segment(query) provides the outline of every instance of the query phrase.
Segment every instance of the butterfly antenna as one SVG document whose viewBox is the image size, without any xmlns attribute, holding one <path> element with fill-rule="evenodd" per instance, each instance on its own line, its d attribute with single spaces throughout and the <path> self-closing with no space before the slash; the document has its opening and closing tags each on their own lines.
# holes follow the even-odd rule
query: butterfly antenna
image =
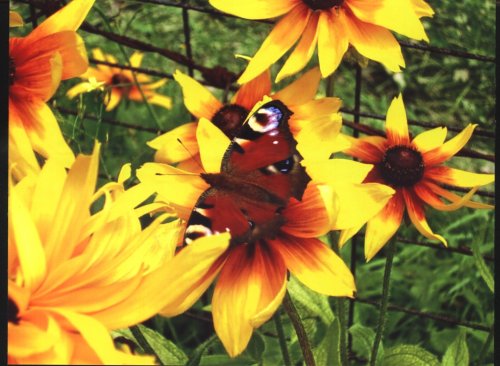
<svg viewBox="0 0 500 366">
<path fill-rule="evenodd" d="M 195 157 L 183 143 L 178 137 L 177 140 L 181 145 L 188 153 L 193 161 L 200 167 L 202 171 L 206 173 L 206 172 L 201 162 L 197 159 Z"/>
</svg>

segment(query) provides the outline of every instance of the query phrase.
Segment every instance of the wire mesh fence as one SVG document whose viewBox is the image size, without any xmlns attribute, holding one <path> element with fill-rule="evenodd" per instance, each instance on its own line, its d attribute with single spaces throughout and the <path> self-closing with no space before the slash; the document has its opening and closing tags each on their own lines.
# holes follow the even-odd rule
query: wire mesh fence
<svg viewBox="0 0 500 366">
<path fill-rule="evenodd" d="M 132 34 L 121 34 L 108 30 L 101 24 L 92 24 L 87 21 L 80 27 L 84 32 L 120 44 L 128 49 L 157 54 L 188 70 L 189 75 L 194 76 L 200 83 L 226 91 L 237 90 L 236 81 L 238 74 L 221 65 L 210 66 L 204 65 L 202 61 L 195 59 L 194 52 L 191 13 L 205 14 L 207 22 L 214 18 L 221 19 L 234 17 L 211 8 L 207 4 L 203 5 L 163 0 L 123 0 L 123 3 L 156 5 L 160 8 L 179 8 L 178 21 L 182 23 L 183 43 L 184 54 L 160 45 L 152 44 L 146 40 L 138 39 Z M 354 73 L 353 101 L 345 100 L 350 107 L 342 107 L 343 124 L 354 136 L 367 135 L 384 135 L 381 129 L 374 127 L 371 121 L 376 120 L 381 121 L 385 120 L 385 115 L 374 113 L 364 110 L 362 94 L 371 92 L 364 85 L 363 68 L 355 64 L 350 71 Z M 414 57 L 425 57 L 432 55 L 472 60 L 487 65 L 493 65 L 497 62 L 495 56 L 479 54 L 462 49 L 456 49 L 398 40 L 407 53 L 419 53 Z M 486 332 L 492 332 L 492 325 L 456 318 L 451 315 L 404 307 L 399 304 L 389 304 L 388 309 L 392 312 L 401 312 L 407 315 L 440 323 L 442 327 L 451 326 L 460 326 Z M 57 110 L 64 115 L 79 116 L 85 120 L 94 120 L 120 128 L 147 132 L 153 137 L 168 130 L 124 121 L 114 118 L 104 117 L 70 108 L 58 106 Z M 400 236 L 396 238 L 398 247 L 407 245 L 423 247 L 436 252 L 449 253 L 458 256 L 473 256 L 473 252 L 469 246 L 452 247 L 447 248 L 430 242 L 410 239 Z M 48 15 L 60 7 L 63 3 L 59 1 L 19 0 L 15 2 L 29 5 L 31 16 L 29 20 L 35 27 L 39 18 Z M 172 79 L 173 74 L 164 70 L 146 67 L 133 67 L 128 65 L 97 60 L 90 56 L 89 63 L 96 65 L 105 65 L 141 73 L 156 77 Z M 358 281 L 364 280 L 356 276 L 357 270 L 364 260 L 359 251 L 362 244 L 363 233 L 359 233 L 352 241 L 349 257 L 351 270 Z M 495 162 L 495 154 L 484 149 L 466 148 L 457 155 L 478 161 L 483 161 L 487 164 Z M 379 306 L 379 301 L 374 297 L 359 296 L 350 302 L 349 315 L 349 325 L 354 323 L 356 306 Z M 462 131 L 459 126 L 440 121 L 411 119 L 407 122 L 412 126 L 430 128 L 447 125 L 449 131 L 456 132 Z M 473 133 L 492 147 L 496 137 L 494 125 L 496 121 L 491 121 L 490 126 L 479 126 Z M 494 203 L 495 193 L 490 189 L 479 189 L 476 194 L 488 203 Z M 190 310 L 186 315 L 207 322 L 212 321 Z M 491 254 L 483 254 L 482 258 L 490 264 L 496 258 Z M 451 186 L 446 187 L 459 192 L 467 192 L 463 188 Z M 265 24 L 272 24 L 272 21 L 258 21 Z M 253 21 L 247 21 L 250 27 Z M 357 357 L 352 353 L 352 359 Z"/>
</svg>

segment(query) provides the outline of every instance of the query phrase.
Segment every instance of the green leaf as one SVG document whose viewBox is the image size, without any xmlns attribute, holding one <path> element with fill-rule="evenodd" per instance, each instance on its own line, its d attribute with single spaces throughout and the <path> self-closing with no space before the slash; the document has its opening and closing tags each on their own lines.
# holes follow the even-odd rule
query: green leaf
<svg viewBox="0 0 500 366">
<path fill-rule="evenodd" d="M 464 330 L 461 330 L 459 334 L 447 349 L 443 358 L 442 362 L 442 366 L 469 366 L 469 353 L 466 341 L 466 335 Z"/>
<path fill-rule="evenodd" d="M 302 284 L 293 276 L 291 276 L 288 286 L 288 290 L 293 299 L 304 307 L 314 315 L 319 317 L 324 323 L 328 324 L 332 323 L 335 317 L 330 307 L 327 296 L 323 295 L 311 290 Z"/>
<path fill-rule="evenodd" d="M 246 349 L 246 351 L 252 359 L 256 361 L 260 361 L 262 360 L 262 356 L 265 350 L 265 343 L 260 333 L 256 331 L 254 331 L 249 343 Z"/>
<path fill-rule="evenodd" d="M 148 343 L 153 349 L 158 356 L 162 365 L 183 365 L 187 362 L 188 358 L 184 352 L 180 349 L 172 342 L 164 337 L 159 333 L 149 328 L 139 324 L 138 326 L 145 338 Z"/>
<path fill-rule="evenodd" d="M 356 323 L 349 328 L 349 332 L 352 336 L 353 342 L 353 348 L 356 352 L 358 354 L 368 359 L 370 358 L 373 344 L 375 337 L 375 333 L 373 329 L 364 326 L 358 323 Z M 384 352 L 382 341 L 381 340 L 379 347 L 377 355 L 377 364 L 383 358 Z"/>
<path fill-rule="evenodd" d="M 478 240 L 472 240 L 472 251 L 476 266 L 481 276 L 492 293 L 494 293 L 494 279 L 492 275 L 483 258 L 480 253 L 479 243 Z"/>
<path fill-rule="evenodd" d="M 438 366 L 440 363 L 436 356 L 435 356 L 421 347 L 414 345 L 399 345 L 386 350 L 381 363 L 384 366 Z"/>
<path fill-rule="evenodd" d="M 235 358 L 231 358 L 226 355 L 208 355 L 201 358 L 200 366 L 249 366 L 258 365 L 258 362 L 256 362 L 252 358 L 241 356 Z"/>
<path fill-rule="evenodd" d="M 214 334 L 208 339 L 199 345 L 190 356 L 189 360 L 186 364 L 186 366 L 196 366 L 200 365 L 201 360 L 202 356 L 206 349 L 210 347 L 212 343 L 216 341 L 218 337 Z"/>
<path fill-rule="evenodd" d="M 340 339 L 340 324 L 337 317 L 330 325 L 326 333 L 326 335 L 321 342 L 318 347 L 313 349 L 313 355 L 315 359 L 317 366 L 341 366 Z"/>
</svg>

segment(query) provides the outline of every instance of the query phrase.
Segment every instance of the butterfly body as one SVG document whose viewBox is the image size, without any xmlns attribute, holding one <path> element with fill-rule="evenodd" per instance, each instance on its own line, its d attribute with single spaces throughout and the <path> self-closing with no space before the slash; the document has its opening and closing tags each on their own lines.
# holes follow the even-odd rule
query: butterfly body
<svg viewBox="0 0 500 366">
<path fill-rule="evenodd" d="M 275 100 L 265 104 L 255 112 L 241 128 L 233 139 L 223 158 L 220 173 L 202 173 L 201 177 L 210 187 L 199 198 L 188 221 L 184 239 L 185 245 L 199 237 L 226 231 L 230 231 L 233 244 L 254 242 L 261 239 L 274 237 L 286 220 L 281 213 L 291 197 L 300 200 L 310 179 L 305 170 L 300 164 L 302 158 L 296 149 L 296 142 L 288 127 L 288 120 L 291 114 L 287 107 L 279 101 Z"/>
</svg>

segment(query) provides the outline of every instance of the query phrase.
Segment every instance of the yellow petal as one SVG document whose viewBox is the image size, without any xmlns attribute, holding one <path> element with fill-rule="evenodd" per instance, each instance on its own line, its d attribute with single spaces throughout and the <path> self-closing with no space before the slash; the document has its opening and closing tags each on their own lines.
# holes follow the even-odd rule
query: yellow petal
<svg viewBox="0 0 500 366">
<path fill-rule="evenodd" d="M 421 184 L 418 184 L 413 187 L 414 191 L 418 197 L 422 199 L 426 203 L 435 209 L 442 211 L 453 211 L 465 206 L 466 203 L 470 201 L 470 199 L 474 194 L 477 191 L 478 187 L 473 188 L 465 195 L 459 199 L 451 202 L 453 203 L 447 204 L 443 203 L 437 196 L 429 185 L 430 184 L 422 184 L 425 182 L 421 182 Z"/>
<path fill-rule="evenodd" d="M 356 289 L 353 276 L 349 269 L 339 256 L 323 243 L 319 240 L 314 238 L 296 238 L 288 235 L 275 240 L 270 241 L 270 245 L 281 254 L 288 269 L 304 284 L 313 290 L 322 294 L 333 296 L 341 296 L 354 297 L 354 293 Z"/>
<path fill-rule="evenodd" d="M 338 230 L 357 227 L 365 223 L 382 210 L 394 193 L 393 189 L 382 184 L 374 183 L 357 184 L 347 183 L 342 184 L 336 184 L 334 190 L 338 208 L 337 216 L 333 224 L 332 229 Z"/>
<path fill-rule="evenodd" d="M 210 4 L 214 7 L 224 12 L 238 16 L 247 19 L 264 19 L 277 17 L 290 11 L 298 2 L 297 0 L 276 0 L 271 2 L 259 0 L 247 0 L 243 2 L 237 2 L 230 0 L 209 0 Z"/>
<path fill-rule="evenodd" d="M 431 179 L 435 181 L 460 187 L 469 187 L 480 186 L 488 184 L 494 182 L 494 174 L 481 174 L 469 172 L 462 170 L 444 166 L 438 166 L 427 169 L 425 173 L 425 177 Z"/>
<path fill-rule="evenodd" d="M 477 125 L 475 124 L 469 124 L 467 127 L 454 137 L 446 142 L 440 146 L 423 154 L 424 162 L 427 166 L 439 164 L 447 160 L 453 156 L 464 147 L 471 137 L 473 132 Z"/>
<path fill-rule="evenodd" d="M 349 240 L 364 226 L 364 223 L 356 227 L 345 229 L 340 231 L 338 242 L 339 247 L 342 248 L 347 242 Z"/>
<path fill-rule="evenodd" d="M 19 14 L 19 13 L 13 11 L 9 11 L 9 27 L 16 27 L 23 26 L 24 24 L 22 17 Z"/>
<path fill-rule="evenodd" d="M 45 252 L 36 227 L 32 219 L 29 211 L 24 202 L 22 202 L 15 189 L 12 189 L 9 195 L 9 235 L 15 243 L 15 247 L 20 266 L 25 287 L 32 290 L 36 290 L 40 283 L 44 280 L 47 268 Z"/>
<path fill-rule="evenodd" d="M 72 99 L 78 95 L 81 94 L 88 92 L 90 84 L 87 82 L 81 82 L 68 90 L 66 94 L 69 99 Z"/>
<path fill-rule="evenodd" d="M 38 125 L 36 129 L 27 129 L 28 136 L 35 151 L 47 158 L 51 158 L 57 160 L 67 168 L 73 163 L 74 159 L 73 153 L 67 144 L 62 134 L 58 123 L 49 107 L 44 102 L 35 102 L 37 103 L 21 105 L 24 109 L 25 116 L 22 118 L 26 121 L 32 121 Z"/>
<path fill-rule="evenodd" d="M 265 318 L 271 316 L 269 309 L 271 304 L 274 309 L 278 304 L 277 298 L 283 297 L 283 285 L 286 280 L 286 268 L 279 254 L 269 247 L 264 248 L 261 243 L 255 243 L 251 250 L 248 246 L 238 246 L 233 248 L 221 272 L 215 288 L 212 303 L 212 310 L 215 330 L 229 355 L 234 358 L 245 349 L 250 339 L 254 325 L 260 325 Z M 263 314 L 267 315 L 262 318 Z"/>
<path fill-rule="evenodd" d="M 447 127 L 438 127 L 433 129 L 425 131 L 416 136 L 412 141 L 412 144 L 422 153 L 424 153 L 440 146 L 444 143 L 446 137 L 447 131 Z"/>
<path fill-rule="evenodd" d="M 434 11 L 433 10 L 425 1 L 421 0 L 411 0 L 414 9 L 418 17 L 428 16 L 432 16 L 434 15 Z"/>
<path fill-rule="evenodd" d="M 155 159 L 156 162 L 162 162 L 171 164 L 186 160 L 198 154 L 199 149 L 196 135 L 197 123 L 191 122 L 182 125 L 148 142 L 146 144 L 156 150 Z"/>
<path fill-rule="evenodd" d="M 361 55 L 381 63 L 391 71 L 396 72 L 401 71 L 400 66 L 404 67 L 405 63 L 400 46 L 395 37 L 386 29 L 380 26 L 364 22 L 352 16 L 348 16 L 344 17 L 346 26 L 345 31 L 350 42 Z"/>
<path fill-rule="evenodd" d="M 407 144 L 409 143 L 409 136 L 407 119 L 402 97 L 401 93 L 399 96 L 394 98 L 387 112 L 386 121 L 386 130 L 387 138 L 390 144 L 396 145 Z"/>
<path fill-rule="evenodd" d="M 345 28 L 343 20 L 344 16 L 336 12 L 322 11 L 320 15 L 318 26 L 318 52 L 319 64 L 322 76 L 326 77 L 334 72 L 339 65 L 348 47 L 348 39 L 345 33 Z"/>
<path fill-rule="evenodd" d="M 161 95 L 156 93 L 151 96 L 147 98 L 148 102 L 162 107 L 166 109 L 171 109 L 172 107 L 172 101 L 170 97 Z"/>
<path fill-rule="evenodd" d="M 36 158 L 30 141 L 23 126 L 20 122 L 14 109 L 9 102 L 9 143 L 8 147 L 9 165 L 12 169 L 13 176 L 18 180 L 30 173 L 37 173 L 40 169 L 39 164 Z"/>
<path fill-rule="evenodd" d="M 168 286 L 166 305 L 163 308 L 160 313 L 166 316 L 174 316 L 183 312 L 192 306 L 205 291 L 218 273 L 224 262 L 221 260 L 224 253 L 228 248 L 230 239 L 230 235 L 227 233 L 197 239 L 182 250 L 167 264 L 170 269 L 165 278 L 159 277 L 159 280 Z"/>
<path fill-rule="evenodd" d="M 425 31 L 414 8 L 412 1 L 408 0 L 377 0 L 369 2 L 358 0 L 351 0 L 346 4 L 355 16 L 365 22 L 370 23 L 390 29 L 408 37 L 418 40 L 424 40 L 428 41 Z"/>
<path fill-rule="evenodd" d="M 210 120 L 216 112 L 222 107 L 222 104 L 202 85 L 187 75 L 178 70 L 174 74 L 174 79 L 178 82 L 182 89 L 184 98 L 184 103 L 186 107 L 192 114 L 198 118 L 204 117 Z"/>
<path fill-rule="evenodd" d="M 251 80 L 259 75 L 267 69 L 280 58 L 293 46 L 302 33 L 309 19 L 310 12 L 304 4 L 300 3 L 277 23 L 252 59 L 243 73 L 238 80 L 238 84 L 243 84 Z"/>
<path fill-rule="evenodd" d="M 335 147 L 335 141 L 340 131 L 342 122 L 340 114 L 335 113 L 328 116 L 308 122 L 300 132 L 296 134 L 297 145 L 297 149 L 304 159 L 310 161 L 324 161 L 330 157 Z"/>
<path fill-rule="evenodd" d="M 319 17 L 319 13 L 313 12 L 300 40 L 294 50 L 291 54 L 278 74 L 275 81 L 277 83 L 286 77 L 297 73 L 305 67 L 313 55 L 315 49 L 318 36 L 317 28 Z"/>
<path fill-rule="evenodd" d="M 111 88 L 107 98 L 105 99 L 106 111 L 110 111 L 114 109 L 119 103 L 121 101 L 122 95 L 121 91 L 117 88 Z"/>
<path fill-rule="evenodd" d="M 336 184 L 349 183 L 361 183 L 372 169 L 374 165 L 367 164 L 345 159 L 334 159 L 311 162 L 304 160 L 302 165 L 304 165 L 310 177 L 316 182 L 336 186 Z"/>
<path fill-rule="evenodd" d="M 342 138 L 346 141 L 350 143 L 349 147 L 343 151 L 344 153 L 359 159 L 364 163 L 375 164 L 380 163 L 383 159 L 385 152 L 387 148 L 387 139 L 380 136 L 368 136 L 357 138 L 343 134 L 341 134 Z"/>
<path fill-rule="evenodd" d="M 460 200 L 463 198 L 459 196 L 443 188 L 442 188 L 437 185 L 429 183 L 427 183 L 434 192 L 435 193 L 443 197 L 452 202 L 462 201 Z M 464 204 L 465 207 L 485 209 L 491 209 L 495 207 L 492 205 L 487 204 L 478 202 L 470 201 L 466 201 Z"/>
<path fill-rule="evenodd" d="M 419 198 L 412 192 L 406 189 L 403 189 L 403 195 L 405 202 L 408 214 L 412 222 L 420 233 L 429 239 L 433 240 L 437 240 L 442 241 L 443 245 L 447 246 L 447 242 L 442 236 L 433 233 L 426 220 L 424 209 L 422 204 Z"/>
<path fill-rule="evenodd" d="M 196 134 L 200 150 L 200 155 L 203 165 L 203 166 L 207 173 L 215 173 L 220 172 L 221 164 L 224 155 L 230 143 L 229 138 L 218 128 L 211 122 L 205 118 L 201 118 L 198 124 Z"/>
<path fill-rule="evenodd" d="M 207 183 L 197 174 L 193 174 L 164 164 L 152 163 L 146 163 L 136 171 L 137 178 L 142 182 L 151 185 L 152 189 L 159 194 L 159 199 L 172 205 L 176 210 L 180 218 L 188 219 L 195 204 L 200 196 L 208 187 Z"/>
<path fill-rule="evenodd" d="M 401 192 L 396 192 L 396 194 L 389 200 L 385 206 L 379 213 L 369 220 L 366 228 L 365 239 L 365 257 L 367 261 L 371 260 L 380 250 L 397 231 L 400 226 L 403 216 L 405 208 L 403 197 Z"/>
<path fill-rule="evenodd" d="M 63 31 L 76 31 L 84 20 L 96 0 L 73 0 L 65 6 L 49 17 L 31 32 L 28 37 L 33 40 L 37 40 L 48 35 Z"/>
<path fill-rule="evenodd" d="M 83 223 L 90 214 L 89 210 L 91 201 L 95 188 L 97 178 L 100 144 L 96 142 L 92 155 L 88 156 L 84 155 L 79 155 L 72 166 L 68 174 L 59 202 L 50 232 L 46 239 L 45 246 L 48 264 L 52 266 L 65 260 L 72 254 L 74 247 L 79 243 L 71 239 L 79 236 L 78 235 Z"/>
<path fill-rule="evenodd" d="M 130 65 L 133 67 L 140 67 L 142 62 L 143 57 L 143 53 L 139 51 L 135 51 L 132 55 L 129 60 Z"/>
<path fill-rule="evenodd" d="M 321 74 L 318 67 L 314 67 L 302 75 L 284 88 L 272 95 L 272 98 L 283 101 L 288 106 L 298 106 L 311 100 L 316 96 L 321 78 Z M 341 99 L 335 98 L 339 101 Z"/>
</svg>

